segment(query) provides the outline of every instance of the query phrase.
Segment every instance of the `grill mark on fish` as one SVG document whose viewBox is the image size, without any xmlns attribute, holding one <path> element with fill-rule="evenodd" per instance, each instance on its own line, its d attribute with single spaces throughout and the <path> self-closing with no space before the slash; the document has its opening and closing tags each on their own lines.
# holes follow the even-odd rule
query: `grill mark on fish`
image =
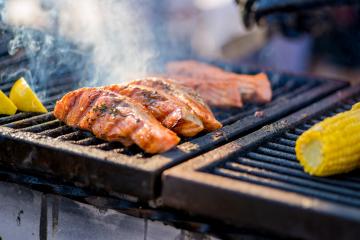
<svg viewBox="0 0 360 240">
<path fill-rule="evenodd" d="M 177 130 L 174 132 L 187 137 L 193 137 L 204 129 L 203 124 L 197 116 L 188 106 L 172 96 L 158 89 L 146 86 L 130 84 L 126 86 L 122 85 L 112 85 L 103 88 L 126 96 L 146 107 L 153 115 L 159 121 L 166 127 L 172 130 Z"/>
<path fill-rule="evenodd" d="M 65 106 L 65 115 L 63 117 L 64 120 L 67 120 L 68 116 L 70 112 L 73 108 L 76 103 L 81 96 L 83 92 L 82 91 L 80 95 L 76 95 L 74 100 L 72 97 L 71 99 L 71 95 L 68 100 L 69 101 L 72 103 L 69 105 Z"/>
<path fill-rule="evenodd" d="M 80 126 L 84 119 L 84 118 L 86 115 L 92 108 L 101 95 L 101 92 L 97 92 L 92 95 L 93 97 L 87 99 L 89 100 L 87 104 L 81 112 L 81 113 L 77 119 Z"/>
<path fill-rule="evenodd" d="M 130 83 L 130 85 L 139 85 L 143 86 L 152 87 L 165 92 L 169 95 L 177 99 L 188 107 L 192 113 L 198 117 L 202 122 L 206 130 L 211 131 L 218 129 L 222 127 L 221 123 L 217 121 L 207 104 L 202 100 L 200 96 L 191 89 L 178 85 L 171 79 L 163 77 L 147 77 L 147 78 L 136 80 Z"/>
</svg>

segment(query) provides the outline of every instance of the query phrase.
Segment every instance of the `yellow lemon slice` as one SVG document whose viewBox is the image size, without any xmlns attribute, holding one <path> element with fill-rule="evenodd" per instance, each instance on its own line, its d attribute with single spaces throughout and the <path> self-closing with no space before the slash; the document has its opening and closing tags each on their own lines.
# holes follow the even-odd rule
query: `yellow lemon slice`
<svg viewBox="0 0 360 240">
<path fill-rule="evenodd" d="M 10 92 L 10 98 L 12 101 L 20 111 L 29 112 L 45 113 L 48 112 L 47 110 L 40 101 L 36 94 L 34 93 L 24 78 L 20 78 L 20 79 L 16 81 L 12 88 Z"/>
<path fill-rule="evenodd" d="M 16 113 L 17 109 L 17 108 L 13 102 L 0 90 L 0 114 L 7 115 L 14 115 Z"/>
</svg>

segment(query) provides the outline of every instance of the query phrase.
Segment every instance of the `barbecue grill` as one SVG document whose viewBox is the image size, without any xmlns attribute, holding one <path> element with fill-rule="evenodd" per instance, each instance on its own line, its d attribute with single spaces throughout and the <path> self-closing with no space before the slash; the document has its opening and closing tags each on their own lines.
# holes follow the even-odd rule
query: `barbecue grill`
<svg viewBox="0 0 360 240">
<path fill-rule="evenodd" d="M 270 103 L 261 105 L 247 104 L 242 108 L 212 108 L 216 118 L 225 126 L 213 133 L 203 133 L 193 138 L 183 139 L 177 147 L 163 154 L 150 155 L 135 146 L 126 148 L 119 143 L 107 142 L 96 138 L 90 133 L 69 127 L 57 120 L 51 113 L 41 114 L 20 112 L 13 116 L 0 116 L 0 180 L 18 183 L 44 192 L 58 194 L 102 208 L 112 208 L 133 216 L 162 221 L 191 231 L 204 232 L 213 231 L 248 232 L 283 238 L 326 239 L 358 238 L 360 231 L 360 213 L 359 172 L 334 177 L 322 178 L 312 177 L 304 173 L 295 156 L 294 145 L 299 135 L 319 121 L 350 108 L 352 104 L 360 101 L 360 87 L 351 87 L 346 82 L 303 74 L 281 73 L 272 70 L 234 66 L 222 63 L 215 63 L 227 70 L 239 73 L 254 74 L 263 71 L 267 73 L 271 82 L 274 97 Z M 7 46 L 12 37 L 5 34 L 0 40 L 0 89 L 8 94 L 15 80 L 24 74 L 34 76 L 32 86 L 48 110 L 52 111 L 57 100 L 69 91 L 82 87 L 81 81 L 86 75 L 82 65 L 77 69 L 61 69 L 50 74 L 51 83 L 36 82 L 37 70 L 22 51 L 9 56 Z M 324 5 L 326 1 L 289 1 L 248 1 L 245 17 L 257 20 L 273 12 L 284 12 Z M 43 225 L 47 217 L 46 211 L 42 209 L 40 232 L 45 237 L 48 231 Z M 47 209 L 46 201 L 41 201 L 42 208 Z M 339 4 L 339 0 L 326 3 Z M 57 61 L 56 57 L 48 61 Z M 346 4 L 355 3 L 349 0 Z"/>
<path fill-rule="evenodd" d="M 120 143 L 110 143 L 97 139 L 89 133 L 68 127 L 55 119 L 52 113 L 44 114 L 19 113 L 13 116 L 0 118 L 1 129 L 0 133 L 2 148 L 0 159 L 1 164 L 18 169 L 34 171 L 39 174 L 45 174 L 98 190 L 104 190 L 109 193 L 126 194 L 141 200 L 150 200 L 158 197 L 160 188 L 159 182 L 162 171 L 184 161 L 256 129 L 264 124 L 269 123 L 303 107 L 310 103 L 346 86 L 344 82 L 313 78 L 313 77 L 268 72 L 274 92 L 274 98 L 272 102 L 263 106 L 249 105 L 242 109 L 214 109 L 215 116 L 226 126 L 218 131 L 190 139 L 184 139 L 178 147 L 164 154 L 154 155 L 146 154 L 136 147 L 124 148 Z M 56 100 L 60 98 L 63 94 L 77 86 L 76 79 L 69 77 L 60 77 L 47 92 L 48 96 L 44 101 L 45 106 L 52 110 Z M 13 83 L 7 82 L 0 87 L 3 91 L 8 92 Z M 243 69 L 231 69 L 237 72 L 249 73 L 255 71 Z M 256 111 L 263 111 L 263 117 L 254 116 Z"/>
</svg>

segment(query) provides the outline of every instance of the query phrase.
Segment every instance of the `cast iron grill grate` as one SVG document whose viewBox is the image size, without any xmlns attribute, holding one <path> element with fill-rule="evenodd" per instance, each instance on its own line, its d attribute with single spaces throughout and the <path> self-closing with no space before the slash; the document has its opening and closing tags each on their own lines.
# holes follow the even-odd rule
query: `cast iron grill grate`
<svg viewBox="0 0 360 240">
<path fill-rule="evenodd" d="M 23 113 L 19 113 L 9 117 L 0 117 L 0 126 L 11 128 L 21 131 L 34 133 L 46 136 L 78 145 L 91 147 L 106 151 L 112 151 L 131 156 L 137 155 L 144 157 L 150 157 L 137 147 L 127 148 L 123 147 L 120 143 L 108 143 L 96 138 L 90 133 L 78 130 L 67 126 L 55 119 L 51 113 L 45 114 Z M 213 108 L 214 114 L 224 125 L 228 125 L 240 119 L 253 114 L 257 111 L 265 107 L 269 107 L 276 106 L 281 99 L 291 99 L 307 92 L 314 88 L 321 86 L 327 82 L 316 80 L 312 81 L 310 80 L 306 81 L 302 79 L 294 77 L 282 76 L 269 73 L 271 77 L 274 97 L 271 103 L 264 105 L 247 104 L 243 109 L 231 108 Z M 60 99 L 65 93 L 72 90 L 77 86 L 71 77 L 67 77 L 56 81 L 48 90 L 45 86 L 35 87 L 34 91 L 41 96 L 47 94 L 43 101 L 44 105 L 51 111 L 53 110 L 56 100 Z M 0 86 L 1 90 L 8 94 L 14 82 L 9 81 Z M 183 140 L 185 143 L 188 139 Z"/>
</svg>

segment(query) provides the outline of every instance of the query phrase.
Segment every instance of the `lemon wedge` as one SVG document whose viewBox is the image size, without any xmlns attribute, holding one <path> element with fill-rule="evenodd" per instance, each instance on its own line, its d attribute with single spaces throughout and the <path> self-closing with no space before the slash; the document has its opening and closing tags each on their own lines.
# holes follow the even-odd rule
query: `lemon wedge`
<svg viewBox="0 0 360 240">
<path fill-rule="evenodd" d="M 24 78 L 20 78 L 20 79 L 16 81 L 12 88 L 10 92 L 10 98 L 11 100 L 16 106 L 20 111 L 29 112 L 45 113 L 48 112 L 37 96 L 32 90 Z"/>
<path fill-rule="evenodd" d="M 0 90 L 0 114 L 7 115 L 14 115 L 16 113 L 17 109 L 17 108 L 13 102 Z"/>
</svg>

